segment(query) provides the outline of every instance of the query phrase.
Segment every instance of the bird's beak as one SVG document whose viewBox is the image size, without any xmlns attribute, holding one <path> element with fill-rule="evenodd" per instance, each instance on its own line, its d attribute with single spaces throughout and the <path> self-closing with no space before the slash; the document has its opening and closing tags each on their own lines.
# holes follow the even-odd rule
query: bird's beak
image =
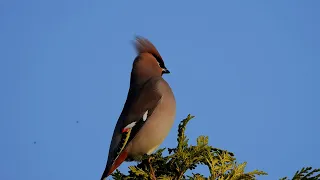
<svg viewBox="0 0 320 180">
<path fill-rule="evenodd" d="M 169 74 L 171 72 L 167 69 L 163 68 L 162 71 L 163 74 Z"/>
</svg>

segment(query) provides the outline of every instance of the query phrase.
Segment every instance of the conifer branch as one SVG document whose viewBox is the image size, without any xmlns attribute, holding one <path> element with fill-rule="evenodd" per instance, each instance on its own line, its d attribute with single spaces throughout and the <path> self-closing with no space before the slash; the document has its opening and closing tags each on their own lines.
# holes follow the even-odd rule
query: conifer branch
<svg viewBox="0 0 320 180">
<path fill-rule="evenodd" d="M 116 180 L 136 180 L 134 179 L 149 180 L 155 178 L 161 180 L 253 180 L 262 175 L 266 175 L 268 174 L 260 170 L 254 170 L 250 172 L 246 172 L 245 169 L 247 162 L 237 163 L 233 153 L 228 151 L 212 147 L 208 143 L 208 136 L 199 136 L 196 141 L 196 145 L 189 145 L 189 140 L 185 134 L 186 126 L 190 120 L 195 117 L 189 114 L 186 118 L 181 121 L 178 128 L 177 146 L 174 148 L 167 148 L 160 149 L 151 155 L 145 155 L 136 166 L 130 166 L 128 175 L 123 174 L 117 169 L 111 176 Z M 292 180 L 320 180 L 320 169 L 313 169 L 308 167 L 296 172 Z M 196 172 L 195 169 L 199 165 L 203 165 L 207 166 L 210 173 L 208 177 Z M 163 156 L 164 150 L 168 150 L 169 155 Z M 289 180 L 285 177 L 280 180 Z M 187 171 L 191 171 L 190 176 Z"/>
</svg>

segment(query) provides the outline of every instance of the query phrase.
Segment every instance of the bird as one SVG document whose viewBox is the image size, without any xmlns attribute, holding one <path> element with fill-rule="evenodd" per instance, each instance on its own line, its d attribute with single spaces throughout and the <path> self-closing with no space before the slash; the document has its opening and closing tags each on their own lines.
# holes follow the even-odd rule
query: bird
<svg viewBox="0 0 320 180">
<path fill-rule="evenodd" d="M 134 44 L 137 54 L 133 62 L 130 78 L 130 84 L 126 100 L 121 113 L 115 126 L 109 149 L 108 159 L 101 180 L 105 179 L 125 161 L 132 161 L 141 159 L 145 155 L 150 155 L 159 147 L 167 136 L 173 125 L 176 114 L 176 101 L 172 90 L 168 83 L 163 79 L 162 75 L 170 73 L 157 49 L 155 47 L 149 40 L 141 36 L 136 36 L 135 39 Z"/>
</svg>

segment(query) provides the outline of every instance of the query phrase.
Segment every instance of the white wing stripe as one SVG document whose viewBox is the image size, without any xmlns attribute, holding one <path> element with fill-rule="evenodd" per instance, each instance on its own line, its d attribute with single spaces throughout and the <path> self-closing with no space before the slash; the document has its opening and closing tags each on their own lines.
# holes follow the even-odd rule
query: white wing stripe
<svg viewBox="0 0 320 180">
<path fill-rule="evenodd" d="M 129 124 L 123 129 L 130 129 L 136 125 L 136 122 L 133 122 Z"/>
<path fill-rule="evenodd" d="M 146 121 L 148 116 L 148 110 L 144 113 L 143 117 L 143 121 Z"/>
</svg>

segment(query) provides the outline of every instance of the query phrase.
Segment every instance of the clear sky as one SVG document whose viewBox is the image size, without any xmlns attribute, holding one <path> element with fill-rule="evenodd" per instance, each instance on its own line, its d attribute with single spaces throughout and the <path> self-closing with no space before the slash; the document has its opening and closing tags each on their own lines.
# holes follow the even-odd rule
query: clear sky
<svg viewBox="0 0 320 180">
<path fill-rule="evenodd" d="M 1 0 L 0 5 L 0 78 L 1 82 L 0 119 L 0 179 L 13 180 L 23 179 L 30 180 L 78 180 L 99 179 L 104 169 L 113 128 L 122 109 L 127 93 L 132 62 L 136 54 L 131 43 L 135 34 L 144 36 L 154 43 L 160 52 L 171 74 L 165 76 L 175 94 L 177 102 L 177 113 L 175 125 L 161 147 L 174 147 L 176 143 L 177 126 L 180 121 L 190 113 L 197 117 L 189 123 L 187 133 L 192 144 L 198 135 L 209 135 L 211 145 L 234 152 L 239 162 L 248 161 L 247 170 L 259 169 L 268 172 L 269 176 L 258 179 L 275 179 L 292 174 L 303 166 L 311 166 L 320 168 L 320 142 L 319 138 L 320 116 L 320 22 L 320 1 L 211 1 L 151 1 L 65 0 L 46 1 L 40 0 L 19 1 L 11 0 Z M 119 168 L 126 173 L 128 162 Z M 200 173 L 207 173 L 206 168 L 200 168 Z"/>
</svg>

